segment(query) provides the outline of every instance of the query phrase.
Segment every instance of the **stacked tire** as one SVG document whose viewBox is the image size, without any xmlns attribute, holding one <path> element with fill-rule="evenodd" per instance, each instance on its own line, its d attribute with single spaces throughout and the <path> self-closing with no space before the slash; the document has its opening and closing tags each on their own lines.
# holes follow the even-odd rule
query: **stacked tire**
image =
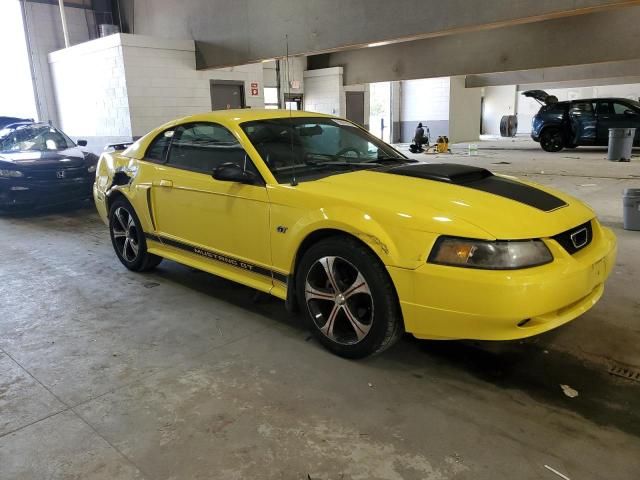
<svg viewBox="0 0 640 480">
<path fill-rule="evenodd" d="M 516 115 L 506 115 L 501 118 L 500 125 L 500 133 L 502 137 L 515 137 L 517 132 L 517 128 L 518 124 Z"/>
</svg>

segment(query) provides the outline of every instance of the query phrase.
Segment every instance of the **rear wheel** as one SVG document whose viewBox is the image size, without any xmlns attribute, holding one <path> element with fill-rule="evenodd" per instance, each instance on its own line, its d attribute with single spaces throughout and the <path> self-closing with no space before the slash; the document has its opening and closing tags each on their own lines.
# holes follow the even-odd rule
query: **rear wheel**
<svg viewBox="0 0 640 480">
<path fill-rule="evenodd" d="M 109 226 L 112 243 L 115 251 L 119 259 L 124 266 L 130 270 L 140 272 L 150 270 L 154 268 L 162 261 L 162 257 L 147 252 L 146 240 L 139 220 L 132 206 L 124 198 L 118 198 L 113 204 L 110 209 L 109 218 Z"/>
<path fill-rule="evenodd" d="M 540 140 L 540 144 L 543 150 L 550 152 L 557 152 L 562 150 L 565 145 L 564 136 L 561 130 L 556 128 L 552 128 L 544 131 L 541 135 Z"/>
<path fill-rule="evenodd" d="M 298 267 L 297 280 L 297 297 L 309 328 L 321 344 L 338 355 L 349 358 L 360 358 L 380 352 L 394 344 L 403 332 L 402 318 L 395 290 L 386 270 L 378 258 L 363 245 L 347 237 L 333 237 L 315 244 L 304 255 Z"/>
</svg>

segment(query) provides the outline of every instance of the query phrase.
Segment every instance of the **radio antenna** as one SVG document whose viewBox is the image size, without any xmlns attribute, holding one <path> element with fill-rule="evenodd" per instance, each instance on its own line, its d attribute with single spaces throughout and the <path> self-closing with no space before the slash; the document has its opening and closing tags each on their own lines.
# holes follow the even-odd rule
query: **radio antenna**
<svg viewBox="0 0 640 480">
<path fill-rule="evenodd" d="M 293 118 L 291 106 L 287 107 L 287 102 L 290 98 L 290 90 L 291 84 L 289 58 L 289 49 L 288 34 L 285 34 L 286 52 L 286 56 L 285 73 L 287 86 L 284 101 L 285 106 L 289 111 L 289 116 L 290 122 L 289 126 L 290 132 L 290 149 L 292 165 L 292 175 L 291 186 L 297 186 L 298 184 L 296 174 L 296 163 L 294 155 L 294 138 L 293 140 L 294 131 Z"/>
</svg>

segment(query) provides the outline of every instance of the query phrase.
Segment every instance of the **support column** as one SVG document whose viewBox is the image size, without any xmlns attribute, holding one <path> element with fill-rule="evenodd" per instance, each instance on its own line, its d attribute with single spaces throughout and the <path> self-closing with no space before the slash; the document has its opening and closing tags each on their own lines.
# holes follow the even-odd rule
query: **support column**
<svg viewBox="0 0 640 480">
<path fill-rule="evenodd" d="M 69 48 L 70 44 L 68 31 L 65 12 L 64 5 L 64 0 L 59 0 L 59 7 L 62 25 L 65 48 Z"/>
<path fill-rule="evenodd" d="M 479 140 L 480 130 L 481 89 L 477 88 L 465 88 L 465 76 L 450 77 L 449 125 L 449 138 L 451 143 L 468 142 L 473 142 Z"/>
</svg>

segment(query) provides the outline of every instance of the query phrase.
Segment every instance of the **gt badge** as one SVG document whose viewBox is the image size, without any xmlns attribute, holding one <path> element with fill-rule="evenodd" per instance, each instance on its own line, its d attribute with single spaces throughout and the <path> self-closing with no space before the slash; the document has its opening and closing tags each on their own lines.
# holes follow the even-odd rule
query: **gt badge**
<svg viewBox="0 0 640 480">
<path fill-rule="evenodd" d="M 64 179 L 66 176 L 66 172 L 63 170 L 55 172 L 58 179 Z"/>
<path fill-rule="evenodd" d="M 278 226 L 276 229 L 277 232 L 283 234 L 287 232 L 288 228 L 284 226 Z"/>
</svg>

